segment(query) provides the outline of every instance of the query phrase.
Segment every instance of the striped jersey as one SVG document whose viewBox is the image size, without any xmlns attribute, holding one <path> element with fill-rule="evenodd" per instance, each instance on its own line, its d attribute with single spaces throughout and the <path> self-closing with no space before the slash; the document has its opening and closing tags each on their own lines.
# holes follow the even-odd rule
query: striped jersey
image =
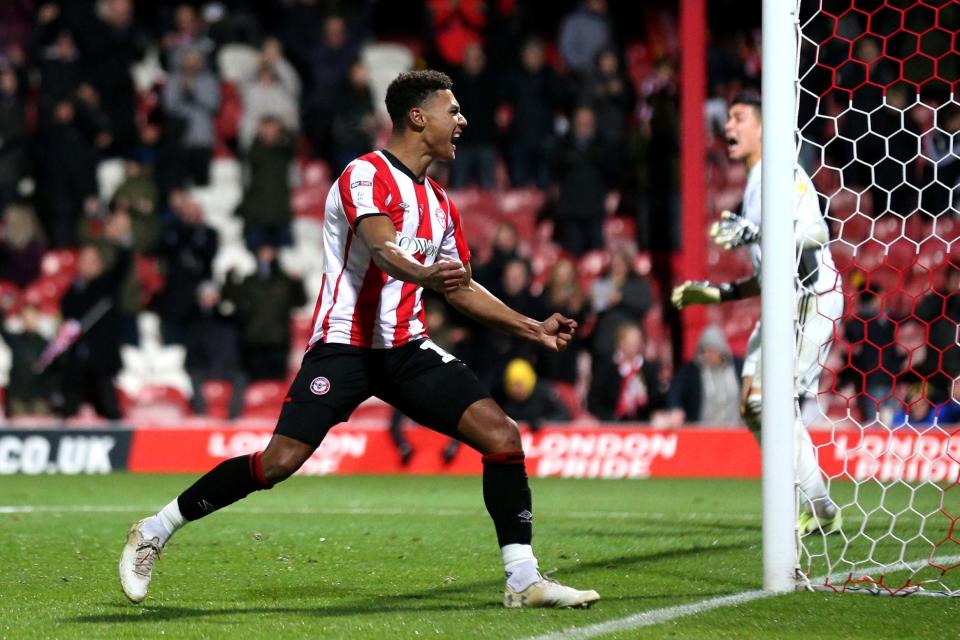
<svg viewBox="0 0 960 640">
<path fill-rule="evenodd" d="M 795 237 L 799 246 L 807 236 L 829 238 L 829 229 L 822 213 L 816 189 L 806 172 L 798 166 L 795 174 L 794 207 Z M 829 244 L 825 243 L 819 246 L 797 251 L 797 287 L 804 292 L 821 293 L 839 288 L 840 276 L 834 264 Z M 745 189 L 741 214 L 759 227 L 761 223 L 761 162 L 756 163 L 749 172 Z M 761 275 L 761 244 L 757 242 L 748 246 L 756 274 Z"/>
<path fill-rule="evenodd" d="M 357 225 L 366 216 L 387 215 L 396 227 L 396 244 L 414 259 L 427 266 L 441 259 L 454 259 L 468 265 L 470 256 L 457 209 L 442 188 L 430 178 L 420 181 L 397 159 L 386 151 L 374 151 L 352 161 L 332 186 L 326 200 L 323 231 L 324 267 L 321 289 L 313 314 L 313 330 L 308 349 L 318 342 L 344 344 L 368 348 L 395 348 L 426 335 L 421 287 L 389 276 L 376 266 L 365 243 L 356 236 Z"/>
</svg>

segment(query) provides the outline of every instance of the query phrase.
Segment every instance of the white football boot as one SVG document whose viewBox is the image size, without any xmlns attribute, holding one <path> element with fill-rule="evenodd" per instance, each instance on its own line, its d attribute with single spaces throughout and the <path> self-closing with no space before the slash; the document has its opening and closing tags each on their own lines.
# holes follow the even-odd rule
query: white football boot
<svg viewBox="0 0 960 640">
<path fill-rule="evenodd" d="M 504 606 L 508 608 L 588 608 L 601 598 L 595 590 L 580 591 L 566 586 L 546 576 L 541 576 L 541 578 L 523 590 L 519 592 L 507 585 L 504 594 Z"/>
<path fill-rule="evenodd" d="M 127 541 L 122 552 L 119 564 L 119 573 L 121 586 L 128 599 L 135 603 L 140 603 L 145 599 L 152 576 L 154 564 L 161 554 L 162 546 L 159 537 L 146 538 L 142 532 L 141 527 L 146 519 L 133 523 L 128 533 Z"/>
</svg>

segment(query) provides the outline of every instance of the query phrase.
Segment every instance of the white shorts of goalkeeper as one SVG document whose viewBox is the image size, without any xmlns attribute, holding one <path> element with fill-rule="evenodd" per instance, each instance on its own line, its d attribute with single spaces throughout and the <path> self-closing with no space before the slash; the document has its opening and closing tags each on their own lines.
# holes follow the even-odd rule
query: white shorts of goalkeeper
<svg viewBox="0 0 960 640">
<path fill-rule="evenodd" d="M 807 293 L 798 299 L 795 322 L 797 355 L 795 373 L 796 393 L 799 398 L 816 397 L 819 390 L 819 379 L 837 327 L 843 314 L 844 296 L 838 289 L 818 294 Z M 759 319 L 749 337 L 741 377 L 754 376 L 753 386 L 759 389 L 761 381 L 761 351 L 760 322 Z"/>
</svg>

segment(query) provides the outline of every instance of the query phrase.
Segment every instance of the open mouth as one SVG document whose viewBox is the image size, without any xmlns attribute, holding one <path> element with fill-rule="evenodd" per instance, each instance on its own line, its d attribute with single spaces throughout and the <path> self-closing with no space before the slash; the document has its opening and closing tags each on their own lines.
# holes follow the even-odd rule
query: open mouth
<svg viewBox="0 0 960 640">
<path fill-rule="evenodd" d="M 458 132 L 454 132 L 451 137 L 451 143 L 455 151 L 456 147 L 456 144 L 459 139 L 462 133 Z"/>
</svg>

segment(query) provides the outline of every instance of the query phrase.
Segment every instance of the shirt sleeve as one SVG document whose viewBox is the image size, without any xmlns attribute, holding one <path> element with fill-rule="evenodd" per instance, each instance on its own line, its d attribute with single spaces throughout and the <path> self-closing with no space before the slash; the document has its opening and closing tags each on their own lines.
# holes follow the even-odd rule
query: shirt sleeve
<svg viewBox="0 0 960 640">
<path fill-rule="evenodd" d="M 470 262 L 471 254 L 464 234 L 460 216 L 455 204 L 447 198 L 449 209 L 448 223 L 442 239 L 438 259 L 456 260 L 466 265 Z"/>
<path fill-rule="evenodd" d="M 795 231 L 797 245 L 803 248 L 821 247 L 829 241 L 829 235 L 828 228 L 820 209 L 819 199 L 815 188 L 810 179 L 802 169 L 798 169 L 796 173 L 795 186 L 795 214 L 796 218 Z"/>
<path fill-rule="evenodd" d="M 379 175 L 376 169 L 370 162 L 358 161 L 345 170 L 338 180 L 338 187 L 344 212 L 351 229 L 355 231 L 357 221 L 367 216 L 374 215 L 388 215 L 389 188 L 384 177 Z"/>
</svg>

